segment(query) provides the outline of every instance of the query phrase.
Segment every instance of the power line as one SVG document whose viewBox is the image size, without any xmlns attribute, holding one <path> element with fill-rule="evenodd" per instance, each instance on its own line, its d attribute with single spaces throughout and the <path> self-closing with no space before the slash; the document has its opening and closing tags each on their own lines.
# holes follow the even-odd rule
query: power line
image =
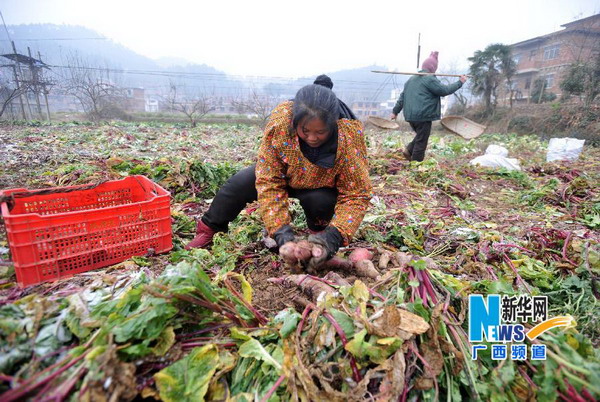
<svg viewBox="0 0 600 402">
<path fill-rule="evenodd" d="M 7 35 L 9 41 L 11 41 L 10 33 L 9 32 L 1 11 L 0 12 L 0 17 L 2 20 L 3 25 Z"/>
<path fill-rule="evenodd" d="M 242 82 L 238 81 L 231 81 L 209 80 L 205 85 L 175 84 L 177 88 L 183 88 L 189 91 L 194 91 L 189 94 L 198 92 L 205 93 L 209 93 L 213 92 L 215 96 L 228 96 L 225 94 L 234 94 L 241 95 L 254 93 L 257 89 L 252 86 L 246 85 Z M 363 98 L 371 97 L 374 89 L 367 87 L 359 87 L 347 85 L 339 88 L 338 95 L 343 99 L 350 94 L 355 94 Z M 160 85 L 147 86 L 142 84 L 140 87 L 149 92 L 149 94 L 155 91 L 162 92 L 170 86 L 166 84 Z M 301 83 L 294 83 L 289 85 L 287 94 L 296 92 L 302 85 Z M 63 79 L 55 70 L 49 70 L 54 74 Z M 271 96 L 280 96 L 283 94 L 271 94 Z"/>
<path fill-rule="evenodd" d="M 107 40 L 110 38 L 98 37 L 91 37 L 89 38 L 16 38 L 13 40 L 20 41 L 52 41 L 71 40 Z M 10 41 L 10 39 L 0 39 L 0 41 Z"/>
<path fill-rule="evenodd" d="M 176 78 L 184 80 L 199 80 L 210 83 L 202 86 L 186 84 L 177 84 L 178 86 L 190 88 L 216 89 L 235 90 L 246 92 L 256 90 L 253 86 L 253 82 L 247 79 L 230 79 L 231 77 L 224 74 L 204 73 L 197 73 L 169 72 L 146 70 L 138 70 L 132 71 L 117 69 L 95 67 L 75 66 L 55 66 L 49 65 L 57 69 L 65 69 L 86 70 L 119 73 L 130 73 L 168 78 Z M 344 83 L 336 88 L 341 94 L 348 91 L 363 93 L 367 92 L 372 94 L 375 85 L 379 84 L 379 86 L 375 91 L 379 93 L 387 83 L 385 79 L 383 83 L 346 80 L 335 80 Z M 298 86 L 303 83 L 297 80 L 289 79 L 286 84 L 288 86 Z M 60 79 L 66 78 L 55 70 L 50 69 L 50 73 Z M 164 87 L 164 85 L 154 86 L 149 87 L 142 84 L 145 89 Z M 271 77 L 260 77 L 266 79 Z"/>
<path fill-rule="evenodd" d="M 399 89 L 399 85 L 398 83 L 395 75 L 392 75 L 393 79 L 393 85 L 395 90 L 398 90 Z"/>
<path fill-rule="evenodd" d="M 230 75 L 223 73 L 178 72 L 151 70 L 131 70 L 107 68 L 76 66 L 70 66 L 50 65 L 47 67 L 102 71 L 125 74 L 132 74 L 181 78 L 212 77 L 218 77 L 235 80 L 235 79 L 248 81 L 254 78 L 260 80 L 267 80 L 271 81 L 276 80 L 292 83 L 290 82 L 307 79 L 307 77 L 296 78 L 272 76 L 256 76 Z M 34 41 L 57 40 L 108 40 L 108 38 L 100 37 L 92 37 L 88 38 L 18 38 L 19 41 Z M 360 81 L 337 79 L 335 83 L 347 83 L 361 85 L 376 85 L 378 82 L 370 81 Z M 2 14 L 0 11 L 0 16 L 9 39 L 0 39 L 0 41 L 12 41 Z M 389 84 L 387 79 L 380 83 L 375 96 L 377 96 L 384 87 Z M 346 85 L 344 89 L 369 89 L 367 88 L 348 88 Z M 204 79 L 208 81 L 219 81 L 219 79 Z"/>
<path fill-rule="evenodd" d="M 111 68 L 94 67 L 71 65 L 50 65 L 48 66 L 57 69 L 66 69 L 83 70 L 105 72 L 111 72 L 115 74 L 133 74 L 162 77 L 167 78 L 176 78 L 186 80 L 200 80 L 209 83 L 202 86 L 185 84 L 177 84 L 177 86 L 191 89 L 195 89 L 199 88 L 205 91 L 223 90 L 239 92 L 243 93 L 247 92 L 256 91 L 251 80 L 248 86 L 249 77 L 243 76 L 228 75 L 221 73 L 181 72 L 175 72 L 151 70 L 130 70 Z M 361 93 L 364 97 L 365 93 L 373 94 L 374 87 L 378 86 L 375 90 L 374 100 L 378 95 L 386 86 L 390 84 L 389 77 L 382 82 L 370 81 L 336 80 L 336 83 L 344 83 L 336 88 L 342 96 L 347 92 Z M 298 79 L 278 77 L 258 76 L 250 78 L 260 78 L 265 84 L 265 80 L 284 79 L 287 86 L 293 87 L 300 86 L 307 78 Z M 56 70 L 50 69 L 50 73 L 61 79 L 66 78 Z M 157 88 L 164 88 L 164 85 L 146 87 L 142 85 L 146 89 Z M 233 77 L 241 77 L 241 79 L 236 79 Z"/>
<path fill-rule="evenodd" d="M 371 102 L 375 101 L 379 95 L 380 93 L 385 87 L 388 83 L 389 79 L 387 79 L 383 81 L 377 89 L 373 96 Z"/>
<path fill-rule="evenodd" d="M 295 78 L 272 76 L 254 76 L 232 75 L 221 73 L 189 72 L 177 71 L 143 70 L 132 70 L 109 68 L 80 66 L 60 65 L 49 65 L 49 67 L 58 68 L 86 70 L 108 72 L 126 74 L 145 75 L 169 77 L 182 78 L 206 78 L 206 80 L 220 80 L 237 79 L 250 80 L 253 78 L 270 81 L 275 80 L 290 82 L 308 79 L 305 77 L 299 78 Z M 347 83 L 365 85 L 377 85 L 384 86 L 388 84 L 389 79 L 385 78 L 383 82 L 371 81 L 336 80 L 336 83 Z"/>
<path fill-rule="evenodd" d="M 238 93 L 251 93 L 256 90 L 256 88 L 241 85 L 239 81 L 230 81 L 231 85 L 218 85 L 218 83 L 223 81 L 212 81 L 216 84 L 199 85 L 179 84 L 175 84 L 176 87 L 191 90 L 201 90 L 201 92 L 208 92 L 218 90 L 232 91 Z M 373 88 L 363 88 L 347 86 L 340 92 L 341 97 L 345 93 L 350 92 L 364 95 L 373 93 Z M 145 90 L 162 90 L 167 89 L 171 86 L 168 84 L 161 85 L 154 85 L 148 86 L 142 85 L 141 87 Z M 291 92 L 295 92 L 302 84 L 296 83 L 290 87 L 295 89 Z M 60 78 L 64 78 L 57 74 L 54 70 L 49 70 Z"/>
</svg>

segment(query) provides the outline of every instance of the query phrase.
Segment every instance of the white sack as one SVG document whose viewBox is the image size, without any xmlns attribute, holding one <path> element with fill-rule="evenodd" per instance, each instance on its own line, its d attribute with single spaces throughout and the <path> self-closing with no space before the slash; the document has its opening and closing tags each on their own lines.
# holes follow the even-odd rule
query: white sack
<svg viewBox="0 0 600 402">
<path fill-rule="evenodd" d="M 580 140 L 573 138 L 551 138 L 549 143 L 546 161 L 549 162 L 556 160 L 577 160 L 583 148 L 585 140 Z"/>
</svg>

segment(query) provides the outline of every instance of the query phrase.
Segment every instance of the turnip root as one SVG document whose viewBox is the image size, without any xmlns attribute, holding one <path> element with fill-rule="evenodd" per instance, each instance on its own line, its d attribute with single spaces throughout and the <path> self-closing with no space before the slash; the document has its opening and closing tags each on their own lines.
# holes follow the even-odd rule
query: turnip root
<svg viewBox="0 0 600 402">
<path fill-rule="evenodd" d="M 373 257 L 373 253 L 367 249 L 365 248 L 357 248 L 353 250 L 349 256 L 350 262 L 355 263 L 362 260 L 371 260 Z"/>
<path fill-rule="evenodd" d="M 387 267 L 390 261 L 391 257 L 391 253 L 388 251 L 383 251 L 380 255 L 379 261 L 378 265 L 379 269 L 385 270 Z"/>
<path fill-rule="evenodd" d="M 377 279 L 381 278 L 379 273 L 374 266 L 371 260 L 362 260 L 358 261 L 354 264 L 354 271 L 358 276 L 367 277 L 373 279 Z"/>
<path fill-rule="evenodd" d="M 269 278 L 268 281 L 272 283 L 282 284 L 288 286 L 294 286 L 298 287 L 306 294 L 314 300 L 315 300 L 322 294 L 335 294 L 335 289 L 323 282 L 312 278 L 308 275 L 288 275 L 280 278 Z"/>
</svg>

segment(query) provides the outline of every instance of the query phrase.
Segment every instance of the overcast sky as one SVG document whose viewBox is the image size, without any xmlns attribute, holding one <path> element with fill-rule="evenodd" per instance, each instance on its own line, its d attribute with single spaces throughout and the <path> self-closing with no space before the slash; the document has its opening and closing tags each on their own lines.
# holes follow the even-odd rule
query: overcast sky
<svg viewBox="0 0 600 402">
<path fill-rule="evenodd" d="M 0 9 L 7 24 L 48 23 L 80 25 L 93 29 L 140 54 L 153 58 L 166 57 L 180 57 L 196 63 L 205 63 L 230 74 L 292 77 L 313 75 L 377 63 L 403 72 L 416 69 L 417 34 L 421 33 L 422 62 L 432 49 L 440 52 L 440 72 L 467 67 L 467 56 L 493 42 L 509 44 L 562 29 L 559 25 L 600 12 L 600 0 L 519 0 L 393 1 L 368 0 L 360 1 L 300 0 L 294 2 L 282 0 L 219 0 L 207 1 L 159 0 L 0 0 Z"/>
</svg>

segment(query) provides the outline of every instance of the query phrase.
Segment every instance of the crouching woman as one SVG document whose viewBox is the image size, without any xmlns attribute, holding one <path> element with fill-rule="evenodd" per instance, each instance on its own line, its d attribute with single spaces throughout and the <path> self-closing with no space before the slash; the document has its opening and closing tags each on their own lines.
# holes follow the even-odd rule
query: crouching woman
<svg viewBox="0 0 600 402">
<path fill-rule="evenodd" d="M 261 142 L 256 164 L 240 171 L 230 178 L 217 193 L 209 209 L 198 224 L 196 237 L 188 244 L 187 248 L 205 247 L 210 244 L 215 233 L 227 230 L 229 224 L 248 203 L 258 200 L 259 212 L 270 236 L 281 246 L 295 243 L 294 229 L 290 226 L 289 198 L 297 198 L 305 213 L 308 228 L 312 234 L 308 240 L 322 252 L 312 253 L 313 259 L 322 260 L 331 258 L 340 247 L 349 243 L 361 223 L 369 204 L 372 189 L 369 177 L 365 138 L 360 121 L 341 118 L 338 99 L 330 89 L 319 85 L 309 85 L 299 89 L 293 101 L 282 102 L 272 111 Z M 299 257 L 297 259 L 307 259 L 312 257 Z"/>
</svg>

